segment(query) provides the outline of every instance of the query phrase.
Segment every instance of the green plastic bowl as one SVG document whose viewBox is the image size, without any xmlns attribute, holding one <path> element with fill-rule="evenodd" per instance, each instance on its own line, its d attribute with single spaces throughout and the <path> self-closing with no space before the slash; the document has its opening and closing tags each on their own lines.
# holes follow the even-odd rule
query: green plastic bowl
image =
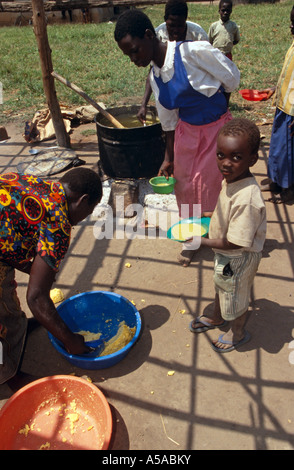
<svg viewBox="0 0 294 470">
<path fill-rule="evenodd" d="M 172 192 L 174 188 L 175 182 L 176 184 L 176 179 L 170 176 L 167 180 L 165 176 L 158 176 L 150 179 L 149 182 L 153 189 L 155 193 L 164 194 L 168 194 Z"/>
</svg>

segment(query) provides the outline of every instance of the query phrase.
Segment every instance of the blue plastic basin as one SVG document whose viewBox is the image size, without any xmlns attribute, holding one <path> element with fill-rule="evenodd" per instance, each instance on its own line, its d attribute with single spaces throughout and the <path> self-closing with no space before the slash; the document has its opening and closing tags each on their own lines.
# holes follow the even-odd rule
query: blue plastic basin
<svg viewBox="0 0 294 470">
<path fill-rule="evenodd" d="M 123 359 L 138 339 L 141 329 L 141 321 L 140 314 L 132 303 L 127 299 L 122 296 L 115 293 L 102 291 L 92 291 L 76 295 L 62 302 L 57 308 L 59 315 L 73 332 L 77 332 L 82 330 L 89 331 L 94 333 L 101 332 L 104 340 L 107 341 L 117 334 L 120 323 L 124 321 L 130 328 L 136 327 L 135 335 L 129 343 L 122 349 L 110 355 L 100 357 L 94 353 L 79 355 L 73 355 L 68 353 L 60 342 L 52 334 L 48 332 L 49 338 L 56 350 L 60 353 L 72 364 L 80 368 L 87 369 L 100 369 L 110 367 L 114 365 Z"/>
</svg>

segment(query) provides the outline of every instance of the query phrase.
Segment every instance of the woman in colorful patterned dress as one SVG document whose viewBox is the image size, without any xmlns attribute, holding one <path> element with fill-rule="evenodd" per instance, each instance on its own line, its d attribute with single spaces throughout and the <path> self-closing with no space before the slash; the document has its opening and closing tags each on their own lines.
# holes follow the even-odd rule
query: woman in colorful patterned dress
<svg viewBox="0 0 294 470">
<path fill-rule="evenodd" d="M 54 182 L 31 175 L 23 175 L 12 173 L 0 175 L 0 344 L 1 350 L 0 373 L 0 384 L 7 382 L 14 388 L 19 379 L 18 373 L 26 336 L 28 319 L 22 311 L 16 294 L 15 269 L 29 274 L 27 293 L 27 302 L 34 318 L 64 344 L 65 348 L 72 354 L 82 354 L 90 350 L 84 343 L 84 338 L 80 335 L 72 333 L 60 317 L 50 297 L 50 291 L 60 264 L 69 247 L 71 228 L 89 215 L 102 197 L 102 189 L 101 182 L 97 174 L 91 170 L 76 168 L 63 175 L 59 182 Z"/>
</svg>

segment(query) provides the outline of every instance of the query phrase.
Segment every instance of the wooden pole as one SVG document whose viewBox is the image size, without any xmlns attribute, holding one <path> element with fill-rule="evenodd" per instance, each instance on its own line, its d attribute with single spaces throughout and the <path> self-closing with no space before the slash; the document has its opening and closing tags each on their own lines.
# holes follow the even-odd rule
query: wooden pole
<svg viewBox="0 0 294 470">
<path fill-rule="evenodd" d="M 59 104 L 57 98 L 53 76 L 51 74 L 53 70 L 51 55 L 51 51 L 48 39 L 43 0 L 32 0 L 33 20 L 34 32 L 37 40 L 42 72 L 43 86 L 52 120 L 58 145 L 62 147 L 70 148 L 70 138 L 66 131 Z"/>
</svg>

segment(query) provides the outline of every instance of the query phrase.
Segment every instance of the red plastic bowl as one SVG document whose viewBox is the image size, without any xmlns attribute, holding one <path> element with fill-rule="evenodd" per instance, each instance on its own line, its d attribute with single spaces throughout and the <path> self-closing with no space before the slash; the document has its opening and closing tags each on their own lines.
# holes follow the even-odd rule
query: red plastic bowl
<svg viewBox="0 0 294 470">
<path fill-rule="evenodd" d="M 266 92 L 261 92 L 257 90 L 251 89 L 242 89 L 244 90 L 239 90 L 239 92 L 244 99 L 250 101 L 259 101 L 266 100 L 268 97 L 268 93 Z"/>
<path fill-rule="evenodd" d="M 84 379 L 78 377 L 62 375 L 56 375 L 35 381 L 16 392 L 5 404 L 0 412 L 0 450 L 104 450 L 108 449 L 112 431 L 112 419 L 110 407 L 102 392 L 93 384 Z"/>
</svg>

